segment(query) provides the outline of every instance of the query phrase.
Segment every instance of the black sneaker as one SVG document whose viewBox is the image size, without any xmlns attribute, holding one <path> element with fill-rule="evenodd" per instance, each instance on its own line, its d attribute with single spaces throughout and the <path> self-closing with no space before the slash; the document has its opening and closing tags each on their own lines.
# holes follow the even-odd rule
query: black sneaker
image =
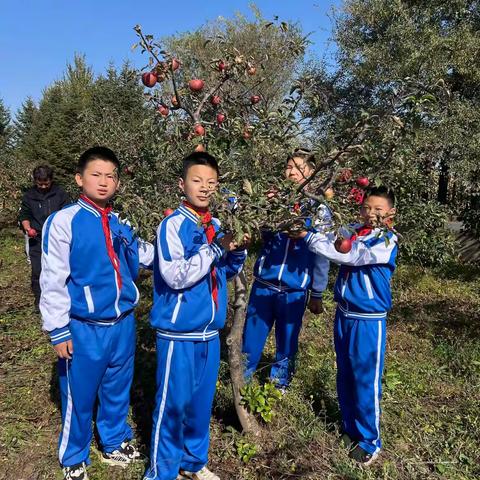
<svg viewBox="0 0 480 480">
<path fill-rule="evenodd" d="M 108 464 L 112 466 L 119 466 L 125 468 L 131 463 L 140 460 L 140 453 L 133 444 L 129 443 L 128 441 L 124 441 L 118 449 L 110 453 L 103 452 L 101 457 L 101 461 Z"/>
<path fill-rule="evenodd" d="M 353 440 L 352 439 L 347 433 L 343 433 L 339 438 L 339 441 L 340 445 L 349 451 L 353 449 L 353 448 L 357 446 L 357 442 Z"/>
<path fill-rule="evenodd" d="M 374 462 L 378 456 L 379 452 L 370 453 L 368 452 L 358 445 L 350 451 L 349 456 L 351 458 L 362 465 L 367 466 Z"/>
<path fill-rule="evenodd" d="M 82 462 L 81 464 L 73 465 L 75 466 L 65 467 L 62 469 L 64 477 L 63 476 L 64 480 L 88 480 L 88 477 L 86 469 L 86 463 Z"/>
</svg>

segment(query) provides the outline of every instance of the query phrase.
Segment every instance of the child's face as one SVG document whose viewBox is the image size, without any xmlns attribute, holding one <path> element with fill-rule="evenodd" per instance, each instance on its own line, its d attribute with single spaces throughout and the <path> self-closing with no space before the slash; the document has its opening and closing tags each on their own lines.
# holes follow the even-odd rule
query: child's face
<svg viewBox="0 0 480 480">
<path fill-rule="evenodd" d="M 77 183 L 82 189 L 84 195 L 102 208 L 104 208 L 117 190 L 120 184 L 118 176 L 118 169 L 114 163 L 99 159 L 88 162 L 83 173 L 77 173 L 75 178 Z"/>
<path fill-rule="evenodd" d="M 310 176 L 313 172 L 313 170 L 310 166 L 305 159 L 299 157 L 295 157 L 288 160 L 287 165 L 285 171 L 285 177 L 290 180 L 298 184 L 300 184 Z"/>
<path fill-rule="evenodd" d="M 375 226 L 387 223 L 392 219 L 396 212 L 395 208 L 392 207 L 388 199 L 378 196 L 370 195 L 365 200 L 361 208 L 360 213 L 361 216 L 366 225 Z"/>
<path fill-rule="evenodd" d="M 215 169 L 207 165 L 192 165 L 187 171 L 186 179 L 180 178 L 179 183 L 179 187 L 184 193 L 188 202 L 193 206 L 199 208 L 207 208 L 209 205 L 211 195 L 215 192 L 218 184 L 218 176 Z"/>
</svg>

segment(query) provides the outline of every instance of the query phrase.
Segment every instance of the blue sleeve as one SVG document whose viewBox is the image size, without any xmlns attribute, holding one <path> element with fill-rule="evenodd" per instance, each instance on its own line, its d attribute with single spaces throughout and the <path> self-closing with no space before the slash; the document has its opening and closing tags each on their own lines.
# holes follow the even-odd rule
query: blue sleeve
<svg viewBox="0 0 480 480">
<path fill-rule="evenodd" d="M 247 250 L 234 250 L 227 253 L 224 258 L 224 263 L 226 270 L 226 275 L 228 281 L 237 275 L 242 271 L 244 263 L 247 257 Z"/>
</svg>

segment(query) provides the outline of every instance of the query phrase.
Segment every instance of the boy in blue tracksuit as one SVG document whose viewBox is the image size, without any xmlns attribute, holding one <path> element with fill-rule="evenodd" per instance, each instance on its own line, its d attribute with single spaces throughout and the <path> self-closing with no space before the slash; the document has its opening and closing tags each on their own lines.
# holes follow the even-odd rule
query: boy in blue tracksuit
<svg viewBox="0 0 480 480">
<path fill-rule="evenodd" d="M 113 151 L 103 147 L 94 147 L 83 153 L 79 159 L 76 181 L 83 191 L 77 202 L 51 215 L 44 224 L 42 238 L 42 261 L 40 309 L 44 328 L 50 336 L 52 344 L 59 358 L 59 375 L 62 405 L 62 428 L 59 441 L 59 459 L 66 480 L 86 480 L 92 431 L 91 425 L 95 401 L 99 399 L 96 424 L 103 453 L 101 459 L 108 464 L 124 467 L 140 455 L 131 443 L 132 431 L 127 422 L 131 382 L 133 378 L 135 339 L 134 309 L 139 299 L 139 292 L 135 284 L 140 263 L 146 266 L 153 262 L 153 246 L 139 240 L 127 222 L 121 221 L 108 204 L 119 186 L 119 162 Z"/>
<path fill-rule="evenodd" d="M 245 375 L 247 379 L 251 378 L 257 368 L 268 335 L 275 322 L 276 352 L 275 361 L 271 367 L 270 378 L 282 389 L 287 388 L 294 372 L 295 357 L 298 349 L 298 340 L 304 314 L 310 292 L 309 308 L 314 313 L 320 313 L 322 309 L 322 293 L 326 288 L 328 280 L 329 262 L 327 258 L 310 252 L 304 239 L 292 239 L 287 234 L 279 232 L 267 232 L 264 236 L 263 246 L 254 268 L 254 281 L 249 300 L 243 338 L 243 352 L 246 356 L 246 364 Z M 285 174 L 286 178 L 300 184 L 313 173 L 314 167 L 311 154 L 307 151 L 297 151 L 287 159 Z M 321 229 L 331 221 L 328 208 L 324 205 L 319 205 L 320 224 L 316 227 Z"/>
<path fill-rule="evenodd" d="M 373 188 L 366 193 L 360 213 L 365 224 L 353 226 L 354 232 L 345 233 L 344 237 L 351 240 L 351 250 L 341 254 L 334 246 L 335 239 L 334 234 L 306 233 L 301 234 L 311 251 L 323 255 L 340 266 L 334 296 L 337 303 L 334 332 L 337 367 L 337 390 L 342 418 L 343 441 L 350 449 L 350 457 L 362 464 L 367 465 L 374 461 L 381 449 L 380 428 L 380 405 L 386 336 L 386 318 L 392 304 L 390 281 L 395 268 L 397 249 L 397 236 L 388 229 L 386 233 L 376 226 L 383 222 L 388 225 L 395 213 L 393 192 L 384 187 Z"/>
<path fill-rule="evenodd" d="M 224 326 L 227 310 L 227 280 L 241 271 L 246 257 L 246 250 L 237 248 L 230 235 L 218 234 L 220 226 L 218 220 L 212 217 L 208 209 L 210 197 L 218 185 L 218 164 L 213 156 L 198 151 L 183 159 L 183 172 L 179 185 L 186 198 L 177 210 L 162 221 L 157 232 L 154 268 L 154 301 L 151 313 L 151 323 L 157 333 L 157 391 L 153 422 L 151 449 L 151 465 L 145 475 L 144 480 L 173 480 L 177 479 L 220 480 L 206 467 L 209 445 L 209 424 L 220 359 L 219 329 Z"/>
</svg>

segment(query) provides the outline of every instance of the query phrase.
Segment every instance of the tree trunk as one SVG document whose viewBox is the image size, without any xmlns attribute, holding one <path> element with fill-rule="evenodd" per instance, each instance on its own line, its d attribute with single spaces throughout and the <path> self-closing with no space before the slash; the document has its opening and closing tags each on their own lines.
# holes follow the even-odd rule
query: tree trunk
<svg viewBox="0 0 480 480">
<path fill-rule="evenodd" d="M 233 308 L 234 312 L 232 326 L 226 341 L 228 348 L 228 356 L 235 408 L 240 422 L 244 432 L 259 436 L 262 430 L 258 422 L 240 403 L 241 399 L 241 395 L 240 391 L 245 384 L 244 377 L 244 369 L 242 351 L 242 345 L 243 331 L 245 322 L 247 281 L 243 270 L 234 280 L 234 289 L 235 295 Z"/>
<path fill-rule="evenodd" d="M 440 167 L 440 173 L 438 187 L 438 192 L 437 199 L 440 204 L 445 205 L 448 203 L 448 196 L 449 174 L 449 169 L 448 165 L 445 160 L 441 160 Z"/>
</svg>

